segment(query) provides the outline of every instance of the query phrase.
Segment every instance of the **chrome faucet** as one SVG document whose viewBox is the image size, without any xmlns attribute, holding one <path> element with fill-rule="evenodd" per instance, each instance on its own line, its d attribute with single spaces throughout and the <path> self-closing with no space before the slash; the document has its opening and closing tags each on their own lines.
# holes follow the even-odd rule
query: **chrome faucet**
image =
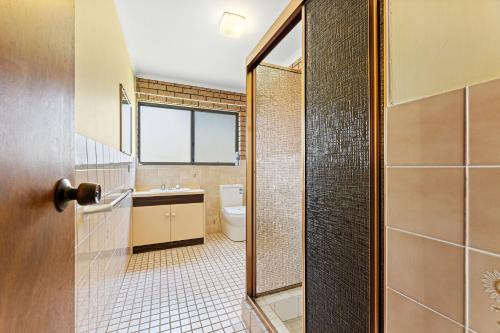
<svg viewBox="0 0 500 333">
<path fill-rule="evenodd" d="M 162 191 L 166 191 L 167 187 L 166 188 L 166 184 L 161 184 L 160 188 L 161 188 Z"/>
</svg>

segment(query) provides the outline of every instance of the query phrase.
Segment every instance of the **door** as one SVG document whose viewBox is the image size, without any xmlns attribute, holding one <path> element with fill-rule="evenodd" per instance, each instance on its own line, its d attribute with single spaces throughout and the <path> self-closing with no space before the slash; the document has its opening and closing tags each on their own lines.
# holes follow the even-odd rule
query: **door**
<svg viewBox="0 0 500 333">
<path fill-rule="evenodd" d="M 74 207 L 72 203 L 63 213 L 58 213 L 53 205 L 54 186 L 57 180 L 64 177 L 72 180 L 74 176 L 73 142 L 74 92 L 74 0 L 1 0 L 0 5 L 0 120 L 0 332 L 74 332 L 75 253 Z"/>
<path fill-rule="evenodd" d="M 200 238 L 204 237 L 204 203 L 191 203 L 189 204 L 177 204 L 171 206 L 171 240 L 174 241 L 192 239 Z"/>
<path fill-rule="evenodd" d="M 165 243 L 170 241 L 170 215 L 171 205 L 161 205 L 157 206 L 153 206 L 133 207 L 133 245 L 136 246 L 151 244 Z"/>
</svg>

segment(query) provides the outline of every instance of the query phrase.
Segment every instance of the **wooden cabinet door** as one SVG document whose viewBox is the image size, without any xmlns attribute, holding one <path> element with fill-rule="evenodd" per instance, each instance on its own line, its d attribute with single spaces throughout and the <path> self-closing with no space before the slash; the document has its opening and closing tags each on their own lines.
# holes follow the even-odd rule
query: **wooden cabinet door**
<svg viewBox="0 0 500 333">
<path fill-rule="evenodd" d="M 171 240 L 170 233 L 171 205 L 161 205 L 159 206 L 153 206 L 133 207 L 133 245 L 136 246 L 168 242 Z"/>
<path fill-rule="evenodd" d="M 190 204 L 179 204 L 171 206 L 171 240 L 174 241 L 199 238 L 204 237 L 204 203 L 192 203 Z"/>
<path fill-rule="evenodd" d="M 74 58 L 74 0 L 1 0 L 0 5 L 0 207 L 0 332 L 37 332 L 66 333 L 75 331 L 75 209 L 72 202 L 62 214 L 57 212 L 53 202 L 55 184 L 62 177 L 74 180 Z"/>
</svg>

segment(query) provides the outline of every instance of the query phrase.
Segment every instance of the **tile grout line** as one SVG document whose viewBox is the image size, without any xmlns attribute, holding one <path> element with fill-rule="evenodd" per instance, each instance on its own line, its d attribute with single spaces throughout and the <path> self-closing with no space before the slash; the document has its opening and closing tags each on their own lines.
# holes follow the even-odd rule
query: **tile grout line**
<svg viewBox="0 0 500 333">
<path fill-rule="evenodd" d="M 498 253 L 491 252 L 470 246 L 462 245 L 448 241 L 433 237 L 406 230 L 393 227 L 387 225 L 387 229 L 390 230 L 396 231 L 414 236 L 447 244 L 453 246 L 463 248 L 464 250 L 468 250 L 495 257 L 500 258 L 500 254 Z"/>
<path fill-rule="evenodd" d="M 395 169 L 416 168 L 414 169 L 422 168 L 422 169 L 426 168 L 430 169 L 434 168 L 438 169 L 439 168 L 456 168 L 463 169 L 468 168 L 475 169 L 500 168 L 499 164 L 477 165 L 468 164 L 470 165 L 415 165 L 386 165 L 386 168 L 391 169 Z"/>
<path fill-rule="evenodd" d="M 436 168 L 465 168 L 465 166 L 461 165 L 387 165 L 386 168 L 392 169 L 396 169 L 401 168 L 399 169 L 410 168 L 431 168 L 429 169 Z"/>
<path fill-rule="evenodd" d="M 465 89 L 465 166 L 466 164 L 465 173 L 465 220 L 465 270 L 464 274 L 465 280 L 465 300 L 464 298 L 465 306 L 464 312 L 465 318 L 465 325 L 466 331 L 469 327 L 469 310 L 470 312 L 469 303 L 470 298 L 469 289 L 470 278 L 469 273 L 469 184 L 470 146 L 470 130 L 469 123 L 470 119 L 469 108 L 469 99 L 470 89 L 468 85 Z"/>
<path fill-rule="evenodd" d="M 433 237 L 414 232 L 389 226 L 387 226 L 387 229 L 391 230 L 396 231 L 414 236 L 431 240 L 435 241 L 449 245 L 465 249 L 465 245 L 462 245 L 458 244 L 448 241 Z"/>
<path fill-rule="evenodd" d="M 433 309 L 426 305 L 412 298 L 397 290 L 396 290 L 389 286 L 386 286 L 386 288 L 406 299 L 438 315 L 443 318 L 456 324 L 463 328 L 466 328 L 464 324 L 462 324 L 451 318 L 443 314 L 438 311 Z"/>
</svg>

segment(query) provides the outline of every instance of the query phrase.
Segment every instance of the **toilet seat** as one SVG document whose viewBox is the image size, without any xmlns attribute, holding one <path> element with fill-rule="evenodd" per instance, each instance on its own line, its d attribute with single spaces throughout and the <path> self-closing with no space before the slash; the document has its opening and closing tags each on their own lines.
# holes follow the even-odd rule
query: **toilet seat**
<svg viewBox="0 0 500 333">
<path fill-rule="evenodd" d="M 246 212 L 246 207 L 244 206 L 236 206 L 234 207 L 224 207 L 223 210 L 225 214 L 230 215 L 244 215 Z"/>
</svg>

